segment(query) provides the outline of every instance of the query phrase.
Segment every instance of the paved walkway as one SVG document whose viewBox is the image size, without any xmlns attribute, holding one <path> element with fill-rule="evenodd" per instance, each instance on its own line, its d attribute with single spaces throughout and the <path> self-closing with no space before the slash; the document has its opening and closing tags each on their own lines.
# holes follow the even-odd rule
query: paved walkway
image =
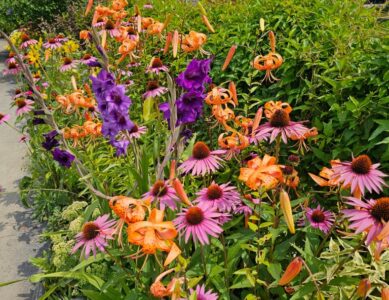
<svg viewBox="0 0 389 300">
<path fill-rule="evenodd" d="M 25 278 L 36 272 L 32 265 L 28 263 L 29 258 L 35 256 L 39 250 L 38 235 L 39 230 L 37 224 L 32 221 L 31 214 L 31 210 L 23 207 L 20 202 L 18 195 L 18 181 L 25 175 L 26 155 L 26 146 L 18 142 L 21 135 L 5 124 L 0 124 L 0 186 L 3 190 L 0 194 L 0 283 L 18 279 Z M 11 78 L 3 77 L 2 72 L 4 68 L 4 53 L 2 53 L 5 45 L 5 41 L 0 39 L 0 113 L 10 113 L 12 117 L 9 123 L 13 124 L 15 120 L 15 108 L 10 108 L 11 96 L 16 86 L 13 82 Z M 0 288 L 0 299 L 4 300 L 35 299 L 35 286 L 26 281 L 24 281 Z"/>
</svg>

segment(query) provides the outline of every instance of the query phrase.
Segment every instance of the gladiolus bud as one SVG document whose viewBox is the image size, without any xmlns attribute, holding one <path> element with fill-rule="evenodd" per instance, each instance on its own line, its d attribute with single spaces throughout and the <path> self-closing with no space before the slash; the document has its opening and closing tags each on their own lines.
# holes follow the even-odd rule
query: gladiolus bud
<svg viewBox="0 0 389 300">
<path fill-rule="evenodd" d="M 265 20 L 262 18 L 260 18 L 260 29 L 263 33 L 265 30 Z"/>
<path fill-rule="evenodd" d="M 389 300 L 389 287 L 383 287 L 381 291 L 381 299 L 384 300 Z"/>
<path fill-rule="evenodd" d="M 178 197 L 182 200 L 181 201 L 185 203 L 186 204 L 191 206 L 192 204 L 189 199 L 184 189 L 182 184 L 178 178 L 174 178 L 172 182 L 172 185 L 176 192 Z"/>
<path fill-rule="evenodd" d="M 362 279 L 359 284 L 357 290 L 357 295 L 361 297 L 365 298 L 367 294 L 371 287 L 371 283 L 370 283 L 369 279 L 365 278 L 367 279 Z"/>
<path fill-rule="evenodd" d="M 173 34 L 172 42 L 173 52 L 173 57 L 175 58 L 177 56 L 178 50 L 179 38 L 179 34 L 177 30 L 175 30 Z"/>
<path fill-rule="evenodd" d="M 163 52 L 164 55 L 166 55 L 169 49 L 170 45 L 172 42 L 172 40 L 173 36 L 171 32 L 168 32 L 167 36 L 166 37 L 166 41 L 165 46 Z"/>
<path fill-rule="evenodd" d="M 232 59 L 234 55 L 237 48 L 237 46 L 236 45 L 232 45 L 227 55 L 224 63 L 222 67 L 222 71 L 226 70 Z"/>
<path fill-rule="evenodd" d="M 285 218 L 285 220 L 289 229 L 289 230 L 293 235 L 295 232 L 295 228 L 294 223 L 291 206 L 290 200 L 289 196 L 287 192 L 283 190 L 281 190 L 280 195 L 280 203 L 281 209 Z"/>
<path fill-rule="evenodd" d="M 204 23 L 208 29 L 211 33 L 215 33 L 215 31 L 213 27 L 210 23 L 206 15 L 202 15 L 202 19 Z"/>
<path fill-rule="evenodd" d="M 301 258 L 299 257 L 297 257 L 293 259 L 287 267 L 283 275 L 280 279 L 278 283 L 279 285 L 283 286 L 291 282 L 300 272 L 302 268 L 303 262 Z"/>
</svg>

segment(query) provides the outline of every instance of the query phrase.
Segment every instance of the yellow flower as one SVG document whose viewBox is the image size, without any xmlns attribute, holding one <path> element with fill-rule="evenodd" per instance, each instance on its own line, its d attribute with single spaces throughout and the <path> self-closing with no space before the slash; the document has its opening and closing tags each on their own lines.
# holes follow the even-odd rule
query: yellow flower
<svg viewBox="0 0 389 300">
<path fill-rule="evenodd" d="M 71 40 L 67 41 L 63 46 L 63 49 L 65 52 L 67 54 L 76 52 L 79 48 L 79 45 L 75 42 Z"/>
</svg>

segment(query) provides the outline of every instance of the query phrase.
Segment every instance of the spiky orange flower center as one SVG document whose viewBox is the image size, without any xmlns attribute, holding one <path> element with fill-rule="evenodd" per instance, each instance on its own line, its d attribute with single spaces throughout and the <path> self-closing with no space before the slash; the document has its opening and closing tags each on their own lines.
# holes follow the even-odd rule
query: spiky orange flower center
<svg viewBox="0 0 389 300">
<path fill-rule="evenodd" d="M 163 64 L 160 58 L 154 58 L 152 62 L 152 68 L 159 68 L 163 66 Z"/>
<path fill-rule="evenodd" d="M 25 33 L 24 32 L 21 36 L 21 38 L 22 42 L 26 42 L 26 41 L 30 40 L 29 36 Z"/>
<path fill-rule="evenodd" d="M 389 197 L 383 197 L 378 199 L 377 198 L 376 202 L 372 208 L 371 213 L 371 214 L 376 220 L 380 222 L 383 220 L 388 223 L 389 219 Z"/>
<path fill-rule="evenodd" d="M 324 222 L 325 218 L 325 217 L 324 213 L 320 210 L 315 210 L 314 212 L 313 210 L 312 216 L 312 220 L 316 223 L 320 223 Z"/>
<path fill-rule="evenodd" d="M 208 146 L 203 142 L 197 142 L 194 146 L 192 152 L 192 156 L 196 159 L 203 159 L 208 157 L 209 155 L 210 157 L 210 152 L 211 152 Z"/>
<path fill-rule="evenodd" d="M 115 27 L 113 22 L 109 20 L 108 20 L 105 25 L 105 29 L 108 30 L 113 30 Z"/>
<path fill-rule="evenodd" d="M 352 160 L 351 167 L 353 172 L 361 175 L 369 173 L 370 169 L 371 169 L 372 163 L 371 159 L 366 155 L 360 155 Z"/>
<path fill-rule="evenodd" d="M 152 192 L 151 192 L 153 196 L 157 197 L 161 197 L 167 194 L 168 190 L 167 186 L 165 185 L 164 181 L 160 180 L 156 181 L 152 188 Z"/>
<path fill-rule="evenodd" d="M 84 239 L 88 241 L 93 239 L 97 237 L 99 233 L 100 229 L 94 222 L 88 222 L 86 223 L 85 223 L 82 229 L 82 231 Z"/>
<path fill-rule="evenodd" d="M 15 91 L 15 95 L 17 95 L 21 93 L 22 91 L 20 89 L 16 89 Z"/>
<path fill-rule="evenodd" d="M 68 57 L 65 57 L 63 60 L 64 64 L 67 65 L 71 64 L 72 63 L 72 59 Z"/>
<path fill-rule="evenodd" d="M 282 109 L 277 109 L 272 115 L 270 119 L 270 122 L 271 126 L 276 127 L 284 127 L 289 125 L 290 121 L 289 114 Z"/>
<path fill-rule="evenodd" d="M 51 38 L 47 41 L 51 44 L 55 44 L 56 43 L 56 39 L 55 38 Z"/>
<path fill-rule="evenodd" d="M 154 80 L 150 81 L 148 81 L 147 86 L 146 90 L 147 89 L 149 91 L 157 89 L 159 86 L 158 81 Z"/>
<path fill-rule="evenodd" d="M 91 58 L 92 57 L 91 54 L 86 54 L 83 56 L 83 60 L 87 60 Z"/>
<path fill-rule="evenodd" d="M 204 219 L 204 214 L 202 210 L 198 207 L 190 207 L 187 211 L 185 217 L 187 222 L 191 225 L 197 225 L 201 223 Z"/>
<path fill-rule="evenodd" d="M 131 133 L 135 133 L 139 131 L 139 129 L 137 125 L 135 123 L 134 125 L 129 132 Z"/>
<path fill-rule="evenodd" d="M 22 108 L 26 106 L 27 104 L 25 100 L 23 99 L 17 99 L 15 102 L 15 103 L 18 108 Z"/>
<path fill-rule="evenodd" d="M 207 192 L 206 194 L 208 198 L 208 199 L 213 200 L 221 198 L 223 196 L 223 192 L 220 186 L 216 184 L 212 184 L 207 188 Z"/>
</svg>

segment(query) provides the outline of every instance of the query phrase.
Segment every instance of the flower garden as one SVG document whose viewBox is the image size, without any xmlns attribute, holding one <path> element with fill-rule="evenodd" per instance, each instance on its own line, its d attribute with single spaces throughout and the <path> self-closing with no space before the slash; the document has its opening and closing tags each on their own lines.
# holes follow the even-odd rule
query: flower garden
<svg viewBox="0 0 389 300">
<path fill-rule="evenodd" d="M 379 22 L 380 10 L 364 8 L 363 1 L 261 1 L 204 1 L 196 3 L 167 0 L 162 1 L 88 0 L 73 17 L 82 27 L 77 31 L 43 31 L 39 34 L 27 27 L 2 35 L 9 43 L 5 74 L 15 76 L 19 87 L 9 101 L 22 127 L 21 138 L 29 150 L 29 174 L 19 183 L 22 202 L 33 209 L 35 218 L 48 225 L 41 238 L 50 244 L 42 256 L 30 260 L 40 271 L 28 279 L 43 284 L 44 292 L 40 299 L 200 299 L 389 299 L 388 271 L 389 267 L 389 135 L 388 111 L 389 89 L 387 22 Z M 0 112 L 0 126 L 11 125 L 9 112 Z"/>
</svg>

